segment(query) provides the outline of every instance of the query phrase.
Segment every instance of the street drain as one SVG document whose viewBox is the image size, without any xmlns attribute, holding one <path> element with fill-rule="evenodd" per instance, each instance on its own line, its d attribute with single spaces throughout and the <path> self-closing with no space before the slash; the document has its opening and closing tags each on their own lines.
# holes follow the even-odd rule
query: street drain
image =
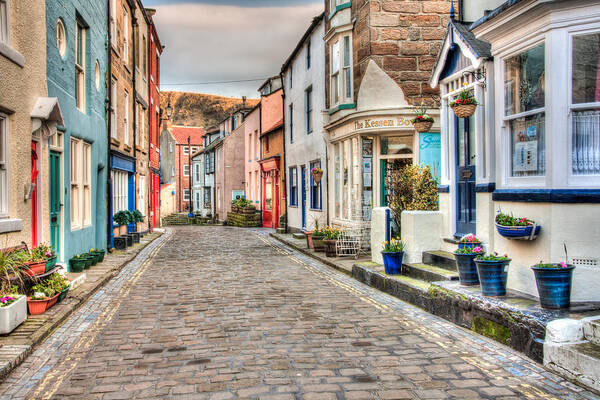
<svg viewBox="0 0 600 400">
<path fill-rule="evenodd" d="M 197 365 L 210 363 L 210 359 L 195 359 L 187 362 L 187 365 Z"/>
<path fill-rule="evenodd" d="M 363 341 L 357 341 L 355 342 L 351 342 L 352 346 L 359 347 L 363 347 L 372 346 L 372 343 Z"/>
<path fill-rule="evenodd" d="M 353 379 L 355 381 L 361 383 L 367 383 L 376 382 L 376 381 L 373 377 L 366 375 L 362 375 L 358 376 L 354 376 Z"/>
<path fill-rule="evenodd" d="M 172 347 L 167 350 L 168 352 L 172 352 L 183 351 L 187 350 L 187 347 L 185 346 L 174 346 L 176 347 Z"/>
<path fill-rule="evenodd" d="M 150 348 L 142 351 L 142 354 L 153 354 L 160 353 L 164 350 L 161 348 Z"/>
</svg>

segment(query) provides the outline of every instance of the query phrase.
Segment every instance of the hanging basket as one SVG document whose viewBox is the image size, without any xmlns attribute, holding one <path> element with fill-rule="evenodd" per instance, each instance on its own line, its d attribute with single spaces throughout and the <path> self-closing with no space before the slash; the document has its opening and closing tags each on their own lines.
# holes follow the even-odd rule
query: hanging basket
<svg viewBox="0 0 600 400">
<path fill-rule="evenodd" d="M 508 239 L 515 240 L 529 240 L 527 241 L 535 240 L 540 231 L 541 227 L 542 226 L 534 224 L 525 226 L 503 226 L 495 223 L 498 233 L 502 236 Z"/>
<path fill-rule="evenodd" d="M 465 105 L 463 104 L 461 105 L 457 105 L 452 107 L 452 109 L 456 116 L 460 118 L 468 118 L 472 116 L 475 112 L 477 105 L 473 104 L 469 104 Z"/>
<path fill-rule="evenodd" d="M 420 133 L 422 133 L 429 132 L 433 124 L 433 122 L 425 121 L 420 121 L 422 122 L 417 122 L 413 123 L 413 125 L 416 131 Z"/>
<path fill-rule="evenodd" d="M 319 171 L 321 172 L 314 172 L 312 173 L 313 179 L 317 184 L 321 181 L 323 175 L 323 171 Z"/>
</svg>

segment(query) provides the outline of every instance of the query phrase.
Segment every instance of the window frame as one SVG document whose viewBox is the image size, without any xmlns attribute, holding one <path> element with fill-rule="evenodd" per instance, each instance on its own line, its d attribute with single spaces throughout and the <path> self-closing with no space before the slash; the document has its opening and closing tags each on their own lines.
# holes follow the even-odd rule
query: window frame
<svg viewBox="0 0 600 400">
<path fill-rule="evenodd" d="M 130 131 L 129 125 L 130 121 L 129 110 L 130 106 L 129 105 L 129 93 L 125 88 L 124 90 L 124 125 L 123 136 L 124 134 L 123 140 L 125 145 L 129 145 L 129 129 Z"/>
<path fill-rule="evenodd" d="M 306 49 L 306 68 L 308 71 L 311 67 L 311 42 L 310 37 L 307 42 Z"/>
<path fill-rule="evenodd" d="M 86 47 L 86 39 L 87 35 L 86 28 L 82 21 L 78 19 L 76 20 L 75 41 L 75 79 L 76 83 L 75 88 L 75 92 L 76 108 L 84 114 L 86 111 L 86 96 L 87 92 L 86 65 L 87 60 Z M 83 47 L 80 50 L 79 46 Z"/>
<path fill-rule="evenodd" d="M 298 179 L 297 166 L 289 167 L 289 191 L 290 207 L 298 207 Z"/>
<path fill-rule="evenodd" d="M 91 157 L 92 157 L 91 144 L 79 138 L 71 137 L 70 142 L 70 215 L 71 232 L 86 228 L 92 225 L 92 204 L 91 200 L 92 194 Z"/>
<path fill-rule="evenodd" d="M 190 175 L 190 165 L 188 164 L 184 164 L 182 169 L 183 171 L 183 176 L 185 177 L 189 177 Z"/>
<path fill-rule="evenodd" d="M 111 44 L 115 49 L 117 46 L 117 39 L 116 18 L 116 1 L 118 0 L 110 0 L 110 26 L 111 40 Z"/>
<path fill-rule="evenodd" d="M 8 178 L 9 174 L 9 161 L 8 136 L 10 132 L 9 120 L 8 115 L 0 112 L 0 218 L 5 218 L 9 217 L 10 208 L 9 203 L 9 198 L 8 194 L 10 189 L 10 183 Z"/>
<path fill-rule="evenodd" d="M 123 6 L 123 60 L 125 66 L 129 68 L 129 12 L 125 6 Z"/>
<path fill-rule="evenodd" d="M 354 98 L 353 83 L 353 40 L 351 31 L 343 31 L 338 34 L 329 40 L 328 48 L 330 53 L 329 80 L 330 86 L 329 91 L 330 109 L 343 104 L 353 104 Z M 336 59 L 336 53 L 335 48 L 337 44 L 338 48 L 338 69 L 334 72 L 334 66 Z M 346 63 L 345 55 L 346 48 L 348 48 L 348 59 Z M 348 73 L 350 79 L 347 80 Z"/>
<path fill-rule="evenodd" d="M 312 134 L 314 126 L 313 121 L 313 88 L 311 84 L 305 91 L 305 114 L 306 134 Z"/>
<path fill-rule="evenodd" d="M 118 125 L 117 127 L 118 121 L 117 117 L 118 93 L 117 94 L 118 87 L 117 80 L 111 76 L 111 138 L 118 140 Z"/>
<path fill-rule="evenodd" d="M 293 127 L 294 129 L 293 120 L 293 103 L 291 104 L 289 104 L 289 121 L 290 139 L 290 143 L 293 143 L 293 137 L 294 139 L 293 132 Z"/>
<path fill-rule="evenodd" d="M 0 43 L 10 46 L 11 37 L 10 32 L 10 5 L 8 0 L 0 0 Z"/>
<path fill-rule="evenodd" d="M 57 48 L 59 52 L 61 59 L 65 59 L 67 51 L 67 34 L 65 25 L 62 18 L 58 18 L 56 25 L 56 40 Z M 60 33 L 62 30 L 62 43 L 61 40 Z M 5 0 L 0 0 L 1 2 Z"/>
</svg>

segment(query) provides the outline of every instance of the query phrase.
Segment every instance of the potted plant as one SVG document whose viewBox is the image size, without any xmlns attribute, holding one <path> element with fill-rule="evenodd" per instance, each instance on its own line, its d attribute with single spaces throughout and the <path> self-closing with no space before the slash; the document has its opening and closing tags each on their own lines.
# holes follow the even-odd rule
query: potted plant
<svg viewBox="0 0 600 400">
<path fill-rule="evenodd" d="M 97 262 L 103 262 L 105 254 L 105 250 L 103 249 L 94 249 L 93 252 L 96 256 L 97 258 Z"/>
<path fill-rule="evenodd" d="M 402 265 L 404 253 L 405 243 L 399 238 L 393 238 L 389 241 L 382 242 L 383 248 L 381 252 L 383 258 L 385 273 L 389 275 L 400 275 L 402 272 Z"/>
<path fill-rule="evenodd" d="M 531 267 L 534 272 L 538 292 L 541 305 L 543 308 L 554 309 L 560 309 L 569 308 L 573 273 L 575 266 L 564 262 L 556 263 L 543 263 L 542 261 Z"/>
<path fill-rule="evenodd" d="M 468 85 L 464 82 L 463 88 L 459 93 L 457 97 L 452 101 L 449 104 L 456 116 L 460 118 L 467 118 L 471 116 L 475 113 L 476 108 L 478 104 L 471 90 L 464 87 Z"/>
<path fill-rule="evenodd" d="M 499 212 L 495 219 L 495 223 L 498 233 L 502 236 L 508 239 L 519 240 L 535 240 L 540 231 L 541 227 L 531 220 L 524 217 L 518 218 Z"/>
<path fill-rule="evenodd" d="M 46 258 L 45 272 L 49 272 L 51 270 L 56 266 L 56 262 L 57 258 L 53 248 L 49 244 L 43 243 L 32 249 L 32 254 L 35 253 L 41 258 Z"/>
<path fill-rule="evenodd" d="M 127 234 L 127 225 L 130 221 L 130 215 L 129 211 L 120 211 L 115 214 L 114 213 L 113 219 L 114 223 L 119 226 L 119 236 L 122 236 Z"/>
<path fill-rule="evenodd" d="M 496 253 L 487 255 L 482 253 L 475 258 L 482 294 L 485 296 L 489 296 L 493 297 L 506 295 L 506 286 L 508 265 L 511 260 L 507 255 L 501 256 Z"/>
<path fill-rule="evenodd" d="M 145 217 L 140 211 L 136 209 L 132 213 L 133 218 L 135 223 L 136 223 L 136 231 L 141 233 L 144 229 L 144 224 L 143 224 Z"/>
<path fill-rule="evenodd" d="M 311 172 L 314 182 L 318 184 L 321 180 L 323 175 L 323 170 L 320 168 L 316 167 L 312 169 Z"/>
<path fill-rule="evenodd" d="M 39 283 L 32 287 L 33 295 L 27 298 L 27 302 L 30 315 L 38 315 L 43 313 L 54 305 L 57 301 L 60 293 L 56 293 L 54 289 L 48 286 L 44 283 Z"/>
<path fill-rule="evenodd" d="M 325 229 L 317 227 L 312 234 L 312 237 L 313 247 L 316 252 L 321 252 L 325 251 L 325 246 L 324 242 L 325 234 Z"/>
<path fill-rule="evenodd" d="M 59 273 L 54 273 L 46 280 L 45 284 L 59 294 L 57 299 L 57 303 L 61 302 L 66 296 L 70 288 L 70 281 Z"/>
<path fill-rule="evenodd" d="M 468 248 L 481 247 L 481 243 L 480 239 L 477 238 L 475 234 L 469 233 L 460 238 L 459 242 L 458 243 L 458 249 Z"/>
<path fill-rule="evenodd" d="M 325 252 L 327 257 L 337 257 L 336 245 L 339 238 L 342 232 L 340 229 L 333 227 L 326 227 L 325 232 L 324 242 L 325 246 Z"/>
<path fill-rule="evenodd" d="M 479 285 L 479 281 L 477 267 L 474 261 L 476 257 L 483 253 L 483 248 L 479 246 L 473 247 L 463 247 L 458 249 L 454 254 L 459 274 L 459 278 L 461 285 L 468 286 L 472 286 Z"/>
<path fill-rule="evenodd" d="M 89 253 L 85 253 L 81 255 L 85 261 L 85 264 L 84 269 L 89 269 L 94 263 L 96 259 L 96 256 Z"/>
<path fill-rule="evenodd" d="M 93 266 L 97 265 L 99 257 L 98 256 L 98 255 L 93 248 L 88 249 L 90 250 L 86 254 L 91 260 L 91 266 Z"/>
<path fill-rule="evenodd" d="M 0 252 L 0 293 L 3 295 L 0 295 L 0 334 L 8 334 L 27 319 L 27 307 L 26 296 L 22 295 L 23 280 L 22 279 L 22 271 L 19 267 L 15 267 L 5 253 Z"/>
<path fill-rule="evenodd" d="M 46 272 L 46 265 L 47 259 L 44 253 L 41 252 L 39 248 L 35 247 L 28 255 L 27 261 L 23 264 L 23 268 L 26 275 L 31 276 L 35 276 L 43 274 Z"/>
<path fill-rule="evenodd" d="M 420 107 L 415 108 L 415 117 L 411 121 L 416 131 L 420 133 L 429 132 L 434 122 L 433 118 L 427 114 L 427 109 L 423 101 Z"/>
<path fill-rule="evenodd" d="M 74 272 L 77 273 L 82 272 L 85 267 L 87 261 L 87 257 L 82 254 L 78 254 L 69 260 L 69 262 L 70 272 Z"/>
</svg>

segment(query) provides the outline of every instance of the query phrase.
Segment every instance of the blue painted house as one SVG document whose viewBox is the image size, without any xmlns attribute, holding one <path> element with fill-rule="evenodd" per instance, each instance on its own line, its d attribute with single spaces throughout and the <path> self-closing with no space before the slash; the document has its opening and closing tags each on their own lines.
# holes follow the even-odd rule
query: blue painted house
<svg viewBox="0 0 600 400">
<path fill-rule="evenodd" d="M 50 162 L 50 221 L 51 243 L 58 252 L 60 261 L 67 262 L 73 255 L 87 251 L 91 248 L 106 248 L 107 238 L 106 180 L 107 176 L 107 136 L 105 102 L 106 98 L 107 47 L 107 5 L 105 1 L 69 0 L 46 0 L 47 52 L 47 80 L 49 97 L 57 97 L 64 117 L 64 125 L 58 127 L 59 133 L 49 142 Z"/>
</svg>

